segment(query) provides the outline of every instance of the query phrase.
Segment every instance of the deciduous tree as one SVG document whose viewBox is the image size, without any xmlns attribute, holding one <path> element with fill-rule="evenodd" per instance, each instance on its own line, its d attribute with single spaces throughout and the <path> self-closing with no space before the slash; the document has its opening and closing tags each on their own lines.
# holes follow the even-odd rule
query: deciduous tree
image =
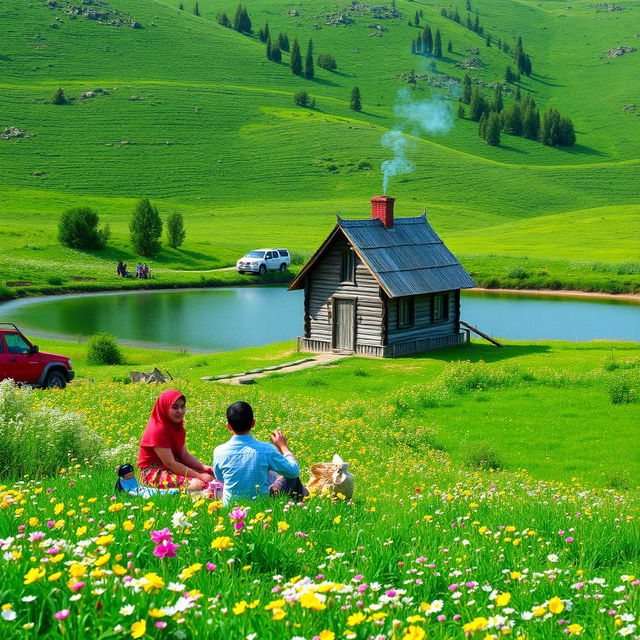
<svg viewBox="0 0 640 640">
<path fill-rule="evenodd" d="M 160 251 L 160 240 L 162 233 L 162 223 L 157 208 L 152 205 L 147 197 L 138 201 L 129 225 L 131 242 L 136 252 L 144 256 L 153 257 Z"/>
<path fill-rule="evenodd" d="M 168 244 L 174 249 L 182 245 L 187 232 L 185 231 L 183 215 L 177 212 L 172 212 L 167 219 L 167 236 Z"/>
</svg>

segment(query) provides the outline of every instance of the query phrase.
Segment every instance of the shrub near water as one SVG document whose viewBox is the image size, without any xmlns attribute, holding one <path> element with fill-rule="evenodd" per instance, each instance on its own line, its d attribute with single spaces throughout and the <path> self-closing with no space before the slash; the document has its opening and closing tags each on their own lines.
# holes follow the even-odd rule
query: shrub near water
<svg viewBox="0 0 640 640">
<path fill-rule="evenodd" d="M 94 459 L 103 447 L 102 439 L 94 431 L 90 431 L 78 414 L 67 412 L 51 407 L 37 408 L 35 397 L 30 388 L 17 388 L 11 380 L 5 380 L 0 383 L 0 475 L 20 476 L 27 474 L 39 476 L 53 474 L 71 458 L 83 459 L 90 456 Z"/>
<path fill-rule="evenodd" d="M 101 332 L 91 337 L 88 342 L 87 361 L 92 364 L 116 365 L 125 363 L 124 358 L 113 336 L 105 332 Z"/>
</svg>

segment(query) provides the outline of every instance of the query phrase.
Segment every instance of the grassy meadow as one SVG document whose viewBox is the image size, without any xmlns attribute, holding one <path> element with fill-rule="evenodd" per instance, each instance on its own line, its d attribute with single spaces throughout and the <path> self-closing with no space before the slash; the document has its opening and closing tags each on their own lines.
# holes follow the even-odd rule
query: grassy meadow
<svg viewBox="0 0 640 640">
<path fill-rule="evenodd" d="M 554 638 L 572 634 L 590 638 L 637 637 L 640 550 L 637 437 L 640 349 L 633 343 L 555 343 L 509 344 L 502 350 L 481 345 L 391 361 L 351 358 L 312 371 L 272 375 L 249 388 L 202 382 L 199 377 L 289 360 L 296 356 L 290 343 L 207 356 L 125 348 L 126 367 L 87 365 L 85 345 L 41 342 L 42 349 L 62 350 L 72 357 L 80 378 L 63 391 L 36 391 L 28 397 L 43 410 L 74 411 L 101 440 L 90 460 L 61 460 L 56 477 L 41 477 L 37 458 L 21 455 L 26 464 L 20 477 L 9 472 L 0 488 L 0 543 L 3 549 L 2 622 L 6 637 L 180 638 L 192 637 L 360 639 L 489 638 Z M 136 445 L 155 399 L 165 386 L 124 384 L 128 369 L 168 368 L 189 402 L 186 423 L 190 450 L 207 462 L 215 445 L 225 440 L 224 407 L 239 398 L 253 403 L 258 421 L 255 434 L 262 439 L 277 425 L 285 429 L 303 470 L 338 453 L 352 466 L 356 491 L 350 501 L 318 495 L 298 504 L 283 499 L 252 502 L 234 510 L 204 496 L 158 496 L 149 500 L 113 493 L 113 464 L 134 459 Z M 0 423 L 17 410 L 16 389 L 0 386 Z M 613 403 L 624 382 L 630 402 Z"/>
<path fill-rule="evenodd" d="M 500 82 L 512 58 L 469 30 L 439 15 L 444 3 L 397 1 L 402 18 L 380 21 L 367 14 L 353 16 L 353 25 L 328 27 L 324 14 L 346 11 L 344 5 L 257 1 L 247 6 L 256 32 L 268 19 L 271 31 L 299 38 L 304 55 L 308 38 L 313 38 L 315 53 L 333 53 L 339 63 L 336 73 L 317 68 L 313 81 L 291 75 L 286 53 L 282 65 L 266 61 L 263 43 L 216 24 L 216 13 L 223 10 L 233 17 L 236 4 L 201 0 L 199 18 L 172 1 L 109 0 L 108 5 L 138 20 L 143 29 L 102 25 L 80 17 L 74 19 L 38 0 L 8 1 L 0 19 L 5 36 L 0 59 L 0 126 L 18 126 L 33 137 L 0 141 L 0 180 L 3 188 L 0 269 L 4 296 L 67 290 L 86 286 L 72 279 L 84 276 L 108 287 L 116 261 L 138 262 L 129 244 L 127 223 L 137 198 L 150 197 L 164 217 L 174 210 L 186 216 L 187 240 L 179 250 L 164 249 L 151 265 L 167 284 L 198 284 L 202 271 L 231 264 L 245 250 L 259 246 L 286 246 L 304 256 L 313 252 L 333 226 L 336 212 L 351 217 L 369 216 L 368 198 L 381 192 L 380 163 L 392 156 L 380 143 L 381 135 L 400 124 L 393 110 L 399 88 L 409 86 L 399 76 L 412 70 L 432 77 L 431 84 L 465 72 L 455 64 L 469 57 L 480 57 L 484 66 L 470 72 L 477 82 Z M 622 107 L 634 103 L 635 53 L 607 59 L 605 50 L 635 42 L 639 1 L 624 0 L 621 11 L 607 11 L 586 1 L 534 3 L 490 0 L 477 7 L 484 30 L 512 44 L 520 35 L 535 67 L 532 77 L 522 79 L 522 90 L 531 92 L 541 109 L 554 105 L 574 120 L 579 144 L 563 150 L 504 134 L 500 147 L 489 147 L 477 136 L 477 123 L 458 118 L 447 135 L 425 135 L 405 126 L 414 172 L 391 179 L 390 194 L 397 198 L 397 215 L 416 215 L 426 208 L 430 221 L 482 285 L 509 286 L 509 271 L 533 256 L 542 266 L 524 285 L 536 288 L 568 287 L 616 292 L 637 290 L 640 283 L 640 244 L 634 231 L 640 219 L 637 191 L 639 111 Z M 112 239 L 106 250 L 91 255 L 61 248 L 55 240 L 57 218 L 64 208 L 91 205 L 111 227 Z M 438 61 L 410 54 L 410 43 L 419 30 L 407 22 L 422 9 L 422 22 L 442 31 L 444 48 L 451 39 L 453 51 Z M 292 94 L 304 88 L 317 100 L 315 109 L 293 107 Z M 419 78 L 411 100 L 429 99 L 440 91 Z M 363 112 L 349 110 L 349 93 L 354 85 L 362 90 Z M 49 103 L 59 85 L 71 100 L 66 106 Z M 377 22 L 389 30 L 374 38 L 368 26 Z M 100 88 L 109 92 L 80 100 L 81 93 Z"/>
</svg>

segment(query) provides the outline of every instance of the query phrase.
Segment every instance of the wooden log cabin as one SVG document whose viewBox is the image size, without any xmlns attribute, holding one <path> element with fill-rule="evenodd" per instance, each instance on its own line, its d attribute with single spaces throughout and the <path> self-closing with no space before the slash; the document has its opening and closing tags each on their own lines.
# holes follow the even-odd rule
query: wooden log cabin
<svg viewBox="0 0 640 640">
<path fill-rule="evenodd" d="M 304 289 L 304 335 L 298 338 L 299 348 L 304 351 L 332 351 L 382 357 L 395 357 L 463 343 L 468 340 L 468 332 L 460 331 L 460 289 L 476 287 L 475 283 L 427 222 L 426 215 L 394 219 L 394 197 L 372 197 L 372 219 L 348 220 L 339 218 L 332 232 L 290 285 L 289 290 Z"/>
</svg>

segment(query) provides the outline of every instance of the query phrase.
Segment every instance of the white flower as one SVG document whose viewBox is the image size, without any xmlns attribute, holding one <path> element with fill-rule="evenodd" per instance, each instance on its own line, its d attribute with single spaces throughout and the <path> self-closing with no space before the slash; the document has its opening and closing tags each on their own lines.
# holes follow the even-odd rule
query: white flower
<svg viewBox="0 0 640 640">
<path fill-rule="evenodd" d="M 559 562 L 558 561 L 558 556 L 555 554 L 548 554 L 547 559 L 549 561 L 553 563 Z"/>
<path fill-rule="evenodd" d="M 79 600 L 82 596 L 82 595 L 78 593 L 79 594 L 75 594 L 69 598 L 71 602 L 72 601 L 76 601 Z"/>
<path fill-rule="evenodd" d="M 184 591 L 186 587 L 186 585 L 179 583 L 174 582 L 170 582 L 168 586 L 167 587 L 168 590 L 178 593 Z"/>
<path fill-rule="evenodd" d="M 132 614 L 135 610 L 135 606 L 133 605 L 126 605 L 122 607 L 121 608 L 119 612 L 119 613 L 124 616 L 128 616 Z"/>
<path fill-rule="evenodd" d="M 176 511 L 172 516 L 172 524 L 174 528 L 182 528 L 182 529 L 190 527 L 191 523 L 187 519 L 183 511 Z"/>
<path fill-rule="evenodd" d="M 257 639 L 258 634 L 256 633 L 251 633 L 246 636 L 246 640 L 255 640 L 256 637 Z"/>
<path fill-rule="evenodd" d="M 30 596 L 25 596 L 20 599 L 24 602 L 27 603 L 28 603 L 33 601 L 37 599 L 37 596 L 33 595 L 28 595 Z"/>
<path fill-rule="evenodd" d="M 3 609 L 1 614 L 3 619 L 7 621 L 11 621 L 15 620 L 17 616 L 16 612 L 11 609 Z"/>
<path fill-rule="evenodd" d="M 526 612 L 522 612 L 521 616 L 523 620 L 527 621 L 532 619 L 534 615 L 533 612 L 529 611 L 524 611 Z"/>
<path fill-rule="evenodd" d="M 621 627 L 618 631 L 618 634 L 622 636 L 626 636 L 630 635 L 635 631 L 636 627 L 636 625 L 632 624 L 630 624 L 625 627 Z"/>
</svg>

